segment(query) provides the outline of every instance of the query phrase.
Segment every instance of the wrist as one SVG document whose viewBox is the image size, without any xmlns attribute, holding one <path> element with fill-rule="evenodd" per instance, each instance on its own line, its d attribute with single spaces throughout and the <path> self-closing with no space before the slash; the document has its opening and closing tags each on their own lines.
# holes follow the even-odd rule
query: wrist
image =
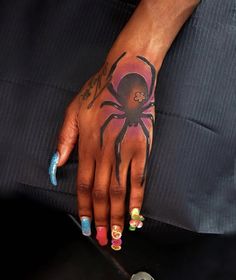
<svg viewBox="0 0 236 280">
<path fill-rule="evenodd" d="M 151 42 L 147 45 L 140 47 L 135 48 L 126 43 L 121 39 L 122 40 L 117 40 L 109 52 L 107 56 L 106 61 L 111 62 L 115 61 L 116 58 L 122 53 L 126 53 L 125 58 L 135 62 L 137 61 L 137 56 L 142 56 L 146 58 L 155 68 L 157 73 L 158 73 L 164 59 L 165 53 L 165 49 L 161 45 L 155 45 L 155 48 L 152 47 L 152 42 Z"/>
<path fill-rule="evenodd" d="M 161 66 L 165 56 L 178 32 L 186 20 L 200 1 L 198 0 L 179 0 L 175 1 L 169 0 L 142 0 L 127 24 L 118 37 L 108 55 L 108 57 L 115 57 L 126 50 L 127 55 L 133 56 L 138 55 L 142 55 L 154 64 L 157 70 L 159 70 Z"/>
</svg>

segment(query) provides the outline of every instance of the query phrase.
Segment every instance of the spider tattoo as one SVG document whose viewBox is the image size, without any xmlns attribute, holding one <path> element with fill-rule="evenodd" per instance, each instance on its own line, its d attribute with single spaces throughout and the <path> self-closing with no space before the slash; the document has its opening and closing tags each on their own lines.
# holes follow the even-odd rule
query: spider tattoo
<svg viewBox="0 0 236 280">
<path fill-rule="evenodd" d="M 149 89 L 146 81 L 143 76 L 135 72 L 126 74 L 120 81 L 117 87 L 117 92 L 114 88 L 112 82 L 108 83 L 107 87 L 109 91 L 112 95 L 118 102 L 118 103 L 111 101 L 105 101 L 101 103 L 100 108 L 107 106 L 112 106 L 119 110 L 121 114 L 114 113 L 109 116 L 102 125 L 100 129 L 100 140 L 101 148 L 103 145 L 103 138 L 104 132 L 109 123 L 114 119 L 126 119 L 121 130 L 115 140 L 115 151 L 116 165 L 115 169 L 116 177 L 119 184 L 120 182 L 119 172 L 119 168 L 121 161 L 121 143 L 124 137 L 128 127 L 140 125 L 146 139 L 146 156 L 143 175 L 141 186 L 144 183 L 147 166 L 147 160 L 149 155 L 150 147 L 150 137 L 149 132 L 142 119 L 145 118 L 150 119 L 153 127 L 154 125 L 154 119 L 152 114 L 148 113 L 145 114 L 144 111 L 151 107 L 155 106 L 154 102 L 148 102 L 153 94 L 156 76 L 156 71 L 153 65 L 145 58 L 141 56 L 137 56 L 137 60 L 138 59 L 142 61 L 150 67 L 151 73 L 151 81 Z M 117 65 L 111 67 L 113 73 Z"/>
</svg>

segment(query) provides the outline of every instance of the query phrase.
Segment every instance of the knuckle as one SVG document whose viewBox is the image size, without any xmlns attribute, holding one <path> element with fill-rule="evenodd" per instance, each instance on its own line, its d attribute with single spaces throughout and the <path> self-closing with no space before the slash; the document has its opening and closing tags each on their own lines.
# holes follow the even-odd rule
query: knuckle
<svg viewBox="0 0 236 280">
<path fill-rule="evenodd" d="M 143 183 L 144 177 L 144 173 L 145 172 L 142 171 L 138 172 L 133 175 L 133 179 L 135 184 L 140 185 Z"/>
<path fill-rule="evenodd" d="M 76 141 L 76 137 L 75 139 L 74 134 L 71 134 L 62 132 L 59 136 L 58 139 L 58 144 L 61 145 L 74 146 L 74 145 Z"/>
<path fill-rule="evenodd" d="M 142 136 L 138 136 L 134 138 L 129 138 L 127 142 L 127 146 L 133 151 L 137 154 L 144 151 L 146 147 L 146 142 L 143 138 Z"/>
<path fill-rule="evenodd" d="M 105 189 L 100 188 L 98 189 L 94 189 L 92 195 L 95 202 L 99 203 L 103 203 L 107 202 L 108 197 L 107 193 Z"/>
<path fill-rule="evenodd" d="M 143 145 L 141 146 L 145 145 L 145 140 L 143 135 L 139 133 L 138 133 L 134 140 L 134 143 L 136 143 L 136 145 L 140 145 L 138 146 Z"/>
<path fill-rule="evenodd" d="M 136 196 L 132 198 L 132 202 L 135 202 L 136 205 L 142 205 L 143 200 L 143 196 L 139 195 L 140 196 Z"/>
<path fill-rule="evenodd" d="M 118 185 L 112 185 L 110 189 L 110 194 L 112 198 L 118 199 L 122 199 L 125 195 L 125 190 L 122 186 Z"/>
<path fill-rule="evenodd" d="M 78 207 L 79 211 L 78 209 L 79 216 L 90 216 L 91 212 L 91 209 L 88 207 L 82 206 L 81 207 L 79 203 L 78 205 Z"/>
<path fill-rule="evenodd" d="M 96 224 L 99 225 L 106 225 L 107 221 L 106 217 L 98 216 L 96 216 L 95 219 Z"/>
<path fill-rule="evenodd" d="M 77 190 L 78 194 L 83 195 L 89 195 L 91 191 L 91 185 L 89 184 L 87 184 L 79 182 L 77 186 Z"/>
<path fill-rule="evenodd" d="M 114 131 L 110 130 L 109 131 L 108 133 L 104 133 L 103 136 L 103 142 L 107 143 L 106 144 L 106 149 L 108 149 L 113 146 L 113 144 L 116 134 L 115 135 Z"/>
<path fill-rule="evenodd" d="M 111 220 L 116 221 L 120 221 L 124 219 L 124 215 L 121 213 L 119 214 L 111 214 Z"/>
<path fill-rule="evenodd" d="M 67 142 L 67 138 L 64 133 L 60 133 L 59 137 L 58 138 L 58 144 L 66 144 Z"/>
</svg>

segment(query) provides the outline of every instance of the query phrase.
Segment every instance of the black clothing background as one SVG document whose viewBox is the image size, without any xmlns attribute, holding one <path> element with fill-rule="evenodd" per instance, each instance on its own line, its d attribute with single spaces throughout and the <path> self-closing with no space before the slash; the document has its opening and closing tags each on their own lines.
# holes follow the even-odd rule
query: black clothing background
<svg viewBox="0 0 236 280">
<path fill-rule="evenodd" d="M 236 192 L 234 168 L 236 151 L 236 98 L 235 85 L 236 15 L 235 0 L 204 0 L 184 26 L 167 54 L 159 74 L 156 95 L 157 108 L 154 141 L 149 167 L 144 203 L 142 212 L 148 219 L 143 231 L 155 235 L 155 220 L 200 233 L 220 233 L 236 231 Z M 12 1 L 0 0 L 0 7 L 0 146 L 0 194 L 6 196 L 16 193 L 24 193 L 34 200 L 40 201 L 53 207 L 76 215 L 76 188 L 77 152 L 75 148 L 67 164 L 58 170 L 59 187 L 55 188 L 50 184 L 48 176 L 48 165 L 56 146 L 57 133 L 63 120 L 66 107 L 86 80 L 102 65 L 113 42 L 135 9 L 138 1 L 102 0 L 95 1 L 89 0 L 52 1 L 32 0 Z"/>
<path fill-rule="evenodd" d="M 147 271 L 157 280 L 188 280 L 236 280 L 235 262 L 236 254 L 236 236 L 226 236 L 210 234 L 193 234 L 190 238 L 190 231 L 187 235 L 182 232 L 180 238 L 175 238 L 180 231 L 174 232 L 166 237 L 158 235 L 155 241 L 149 246 L 139 248 L 138 243 L 145 238 L 138 239 L 137 233 L 131 233 L 129 240 L 125 240 L 125 249 L 115 252 L 108 247 L 106 252 L 95 242 L 90 238 L 83 236 L 81 232 L 67 215 L 53 211 L 34 202 L 26 200 L 22 195 L 16 199 L 0 200 L 0 223 L 1 227 L 0 250 L 1 263 L 0 278 L 9 280 L 13 279 L 24 280 L 130 280 L 131 275 L 141 270 Z M 113 257 L 108 253 L 109 249 L 114 252 Z M 167 230 L 163 223 L 160 228 Z"/>
</svg>

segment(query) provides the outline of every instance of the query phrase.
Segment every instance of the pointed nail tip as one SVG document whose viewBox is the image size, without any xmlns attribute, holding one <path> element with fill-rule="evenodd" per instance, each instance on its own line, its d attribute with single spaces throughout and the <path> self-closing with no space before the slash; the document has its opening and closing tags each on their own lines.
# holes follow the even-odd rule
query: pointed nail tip
<svg viewBox="0 0 236 280">
<path fill-rule="evenodd" d="M 52 185 L 56 187 L 57 187 L 57 182 L 52 182 Z"/>
<path fill-rule="evenodd" d="M 57 186 L 57 180 L 54 175 L 50 174 L 50 181 L 53 186 Z"/>
<path fill-rule="evenodd" d="M 56 176 L 57 166 L 59 159 L 59 153 L 57 152 L 55 152 L 52 157 L 51 160 L 48 171 L 52 185 L 57 186 L 57 181 Z"/>
<path fill-rule="evenodd" d="M 91 236 L 91 233 L 82 232 L 83 235 L 87 237 Z"/>
<path fill-rule="evenodd" d="M 50 171 L 49 173 L 50 181 L 52 185 L 57 186 L 57 179 L 55 174 Z"/>
</svg>

